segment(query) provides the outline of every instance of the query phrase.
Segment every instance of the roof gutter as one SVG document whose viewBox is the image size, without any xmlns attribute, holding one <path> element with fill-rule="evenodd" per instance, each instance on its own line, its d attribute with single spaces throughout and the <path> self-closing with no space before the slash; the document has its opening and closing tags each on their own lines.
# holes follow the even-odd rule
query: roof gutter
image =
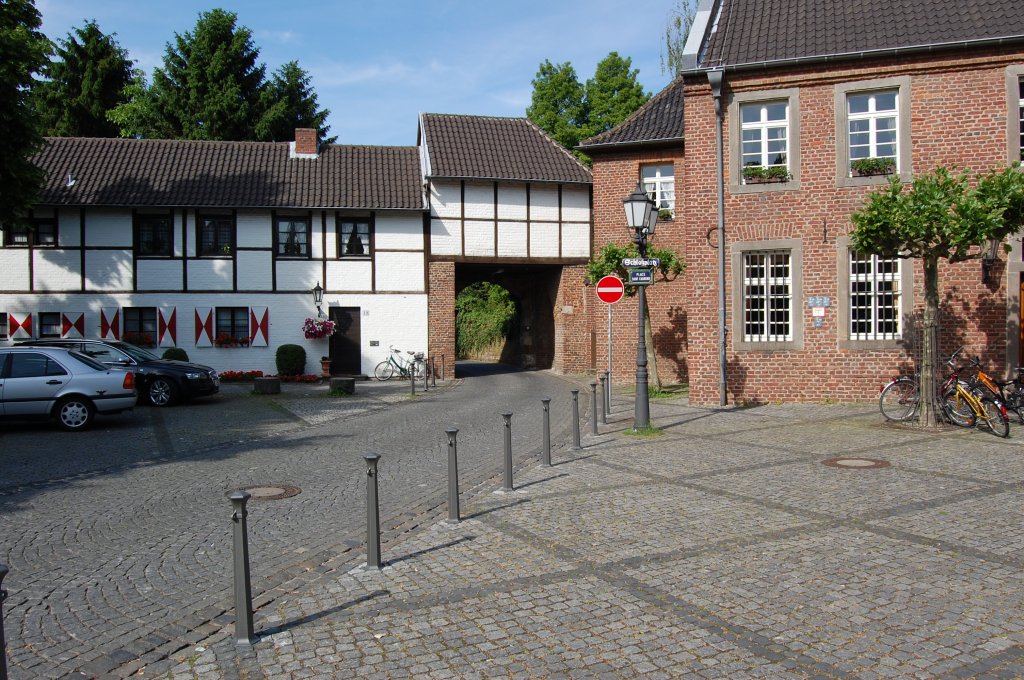
<svg viewBox="0 0 1024 680">
<path fill-rule="evenodd" d="M 455 180 L 478 181 L 487 182 L 491 181 L 498 182 L 519 182 L 549 184 L 574 184 L 588 186 L 592 184 L 592 180 L 581 180 L 549 179 L 527 178 L 492 177 L 476 176 L 452 176 L 434 175 L 427 178 L 431 180 Z"/>
<path fill-rule="evenodd" d="M 896 48 L 887 48 L 782 59 L 719 65 L 682 71 L 680 75 L 687 76 L 701 75 L 712 69 L 726 67 L 732 72 L 760 70 L 843 61 L 869 59 L 886 56 L 904 56 L 960 49 L 966 49 L 1010 45 L 1024 43 L 1024 35 L 1005 37 L 931 44 Z"/>
</svg>

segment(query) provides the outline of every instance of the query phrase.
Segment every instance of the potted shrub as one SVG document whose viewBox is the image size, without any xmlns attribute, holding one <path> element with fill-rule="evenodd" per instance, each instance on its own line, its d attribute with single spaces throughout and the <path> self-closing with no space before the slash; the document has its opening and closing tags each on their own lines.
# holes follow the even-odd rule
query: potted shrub
<svg viewBox="0 0 1024 680">
<path fill-rule="evenodd" d="M 320 361 L 321 365 L 322 375 L 324 377 L 331 377 L 331 360 L 329 356 L 322 356 Z"/>
<path fill-rule="evenodd" d="M 896 168 L 896 162 L 894 158 L 884 158 L 870 157 L 858 159 L 851 161 L 851 175 L 855 177 L 862 176 L 888 175 L 894 173 Z"/>
<path fill-rule="evenodd" d="M 780 183 L 787 182 L 792 178 L 786 166 L 745 166 L 743 169 L 743 178 L 745 184 Z"/>
</svg>

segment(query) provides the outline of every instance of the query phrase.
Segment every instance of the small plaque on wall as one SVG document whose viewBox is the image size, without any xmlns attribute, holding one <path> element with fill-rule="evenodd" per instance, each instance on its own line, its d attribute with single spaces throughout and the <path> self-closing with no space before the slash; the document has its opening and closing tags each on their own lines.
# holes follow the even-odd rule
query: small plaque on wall
<svg viewBox="0 0 1024 680">
<path fill-rule="evenodd" d="M 376 347 L 380 345 L 379 340 L 371 340 L 368 344 L 372 347 Z"/>
</svg>

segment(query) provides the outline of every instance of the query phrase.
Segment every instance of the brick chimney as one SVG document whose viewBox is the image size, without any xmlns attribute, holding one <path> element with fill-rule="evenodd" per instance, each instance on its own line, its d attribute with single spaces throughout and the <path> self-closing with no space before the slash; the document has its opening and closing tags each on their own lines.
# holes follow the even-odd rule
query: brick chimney
<svg viewBox="0 0 1024 680">
<path fill-rule="evenodd" d="M 317 146 L 317 130 L 309 128 L 297 128 L 295 131 L 295 139 L 294 154 L 301 156 L 316 156 L 318 151 Z"/>
</svg>

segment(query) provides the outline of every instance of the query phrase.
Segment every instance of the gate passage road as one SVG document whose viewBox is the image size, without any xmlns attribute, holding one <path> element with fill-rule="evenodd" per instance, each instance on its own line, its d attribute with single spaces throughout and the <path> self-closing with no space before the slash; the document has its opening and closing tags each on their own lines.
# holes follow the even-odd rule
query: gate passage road
<svg viewBox="0 0 1024 680">
<path fill-rule="evenodd" d="M 499 487 L 503 461 L 503 412 L 513 411 L 513 450 L 517 462 L 539 454 L 543 397 L 550 396 L 553 446 L 569 440 L 572 384 L 546 372 L 524 373 L 498 366 L 460 363 L 460 382 L 409 399 L 407 383 L 358 383 L 356 397 L 328 398 L 324 388 L 288 386 L 280 397 L 252 396 L 249 386 L 226 385 L 218 397 L 168 409 L 137 408 L 134 413 L 99 420 L 95 431 L 69 435 L 47 425 L 5 424 L 0 432 L 0 561 L 12 567 L 4 585 L 11 594 L 4 607 L 11 679 L 66 677 L 70 674 L 125 676 L 232 622 L 231 597 L 230 491 L 247 486 L 292 486 L 302 490 L 291 498 L 249 502 L 249 529 L 254 595 L 258 606 L 280 595 L 279 585 L 328 561 L 358 563 L 365 559 L 365 452 L 381 453 L 379 473 L 384 561 L 389 538 L 446 514 L 447 427 L 457 427 L 462 494 Z M 583 390 L 580 410 L 589 403 Z"/>
</svg>

